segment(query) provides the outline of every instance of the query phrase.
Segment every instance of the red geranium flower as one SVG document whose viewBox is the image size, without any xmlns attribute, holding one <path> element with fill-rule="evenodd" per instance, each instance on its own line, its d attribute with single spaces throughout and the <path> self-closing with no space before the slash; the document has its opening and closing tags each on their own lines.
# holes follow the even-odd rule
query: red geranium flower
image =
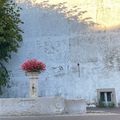
<svg viewBox="0 0 120 120">
<path fill-rule="evenodd" d="M 39 73 L 46 70 L 46 66 L 43 62 L 39 61 L 38 61 L 35 59 L 30 59 L 32 60 L 28 60 L 24 62 L 21 66 L 24 71 L 29 72 L 39 72 Z"/>
</svg>

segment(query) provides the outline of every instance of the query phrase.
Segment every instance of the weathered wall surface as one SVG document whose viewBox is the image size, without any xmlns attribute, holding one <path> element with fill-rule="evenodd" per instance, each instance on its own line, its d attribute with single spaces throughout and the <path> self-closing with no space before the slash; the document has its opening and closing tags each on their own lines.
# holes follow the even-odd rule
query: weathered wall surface
<svg viewBox="0 0 120 120">
<path fill-rule="evenodd" d="M 0 106 L 0 116 L 18 116 L 22 115 L 27 116 L 35 115 L 56 114 L 61 114 L 65 112 L 64 109 L 66 108 L 65 103 L 63 98 L 59 97 L 40 97 L 42 98 L 37 98 L 33 99 L 29 98 L 19 98 L 1 99 L 0 100 L 1 105 Z M 82 108 L 84 109 L 80 110 L 82 111 L 80 112 L 85 111 L 85 107 Z M 85 106 L 83 102 L 82 105 L 83 106 Z"/>
<path fill-rule="evenodd" d="M 28 85 L 29 81 L 22 70 L 21 71 L 20 65 L 27 59 L 35 58 L 44 62 L 47 66 L 46 72 L 40 75 L 39 86 L 40 91 L 39 96 L 62 96 L 66 98 L 78 99 L 79 98 L 84 98 L 91 102 L 95 100 L 97 95 L 96 89 L 101 88 L 115 88 L 117 96 L 117 100 L 120 100 L 120 68 L 120 30 L 108 31 L 100 31 L 90 30 L 88 26 L 77 22 L 78 21 L 71 21 L 66 19 L 64 15 L 51 10 L 44 9 L 36 7 L 30 7 L 26 4 L 22 5 L 23 10 L 21 18 L 24 22 L 22 28 L 24 31 L 23 37 L 24 41 L 21 43 L 21 47 L 17 54 L 13 54 L 12 58 L 7 66 L 10 71 L 11 69 L 11 81 L 10 86 L 12 87 L 6 89 L 6 91 L 2 97 L 28 97 Z"/>
<path fill-rule="evenodd" d="M 67 100 L 61 97 L 41 97 L 37 98 L 9 98 L 0 99 L 0 116 L 21 116 L 19 115 L 27 116 L 44 115 L 53 114 L 57 114 L 74 113 L 85 114 L 86 112 L 86 101 L 82 99 L 78 100 Z"/>
</svg>

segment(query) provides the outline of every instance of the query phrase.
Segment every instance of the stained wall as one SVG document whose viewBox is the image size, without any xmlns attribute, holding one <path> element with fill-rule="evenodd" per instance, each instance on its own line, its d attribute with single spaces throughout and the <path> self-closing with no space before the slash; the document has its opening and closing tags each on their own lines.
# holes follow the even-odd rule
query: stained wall
<svg viewBox="0 0 120 120">
<path fill-rule="evenodd" d="M 19 48 L 18 53 L 13 53 L 10 62 L 6 65 L 10 72 L 11 78 L 10 83 L 10 87 L 5 89 L 2 97 L 28 97 L 29 83 L 28 77 L 24 73 L 21 69 L 20 65 L 27 59 L 35 58 L 42 61 L 46 64 L 47 68 L 45 72 L 40 75 L 39 84 L 39 96 L 62 96 L 69 99 L 74 99 L 85 98 L 89 102 L 96 101 L 97 93 L 96 89 L 105 88 L 115 88 L 117 100 L 119 103 L 120 99 L 120 86 L 119 88 L 120 80 L 120 33 L 119 29 L 109 30 L 98 30 L 90 29 L 90 26 L 76 20 L 72 20 L 68 19 L 62 14 L 54 10 L 29 5 L 27 2 L 20 4 L 23 9 L 21 13 L 21 18 L 24 23 L 21 27 L 24 31 L 23 36 L 23 41 L 21 44 L 21 48 Z"/>
</svg>

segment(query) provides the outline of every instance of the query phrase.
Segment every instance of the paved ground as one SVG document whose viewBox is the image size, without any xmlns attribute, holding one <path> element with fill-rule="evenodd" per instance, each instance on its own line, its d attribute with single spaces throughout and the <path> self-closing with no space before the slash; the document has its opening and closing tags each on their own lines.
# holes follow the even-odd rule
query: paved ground
<svg viewBox="0 0 120 120">
<path fill-rule="evenodd" d="M 34 116 L 28 117 L 10 117 L 6 118 L 4 117 L 5 118 L 0 118 L 0 120 L 120 120 L 120 115 L 80 115 L 82 116 L 78 115 L 74 116 L 76 115 L 72 116 L 38 116 L 32 117 Z"/>
<path fill-rule="evenodd" d="M 106 114 L 120 114 L 120 108 L 88 108 L 87 111 L 87 113 L 93 113 Z"/>
<path fill-rule="evenodd" d="M 68 114 L 64 115 L 60 115 L 52 116 L 54 115 L 39 116 L 15 116 L 9 117 L 11 116 L 4 116 L 0 117 L 0 120 L 120 120 L 120 108 L 111 109 L 101 108 L 91 108 L 93 109 L 88 109 L 86 114 L 83 115 L 79 114 L 74 115 L 76 114 L 70 115 Z"/>
</svg>

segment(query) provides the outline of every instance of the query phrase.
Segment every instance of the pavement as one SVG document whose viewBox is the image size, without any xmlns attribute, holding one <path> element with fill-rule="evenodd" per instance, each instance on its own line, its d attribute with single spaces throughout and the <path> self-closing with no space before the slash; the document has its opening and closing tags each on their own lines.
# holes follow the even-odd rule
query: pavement
<svg viewBox="0 0 120 120">
<path fill-rule="evenodd" d="M 93 114 L 91 113 L 96 114 L 118 114 L 119 116 L 120 112 L 120 108 L 98 108 L 94 107 L 96 108 L 87 108 L 87 113 L 89 114 Z"/>
<path fill-rule="evenodd" d="M 19 116 L 14 117 L 16 116 L 12 117 L 4 117 L 0 118 L 0 120 L 120 120 L 120 115 L 70 115 L 64 116 L 66 115 L 62 115 L 60 116 L 21 116 L 17 117 Z"/>
<path fill-rule="evenodd" d="M 108 108 L 110 109 L 106 108 L 90 108 L 88 109 L 86 114 L 72 114 L 56 115 L 49 115 L 33 116 L 0 116 L 0 120 L 120 120 L 120 108 L 110 108 L 112 109 Z"/>
</svg>

